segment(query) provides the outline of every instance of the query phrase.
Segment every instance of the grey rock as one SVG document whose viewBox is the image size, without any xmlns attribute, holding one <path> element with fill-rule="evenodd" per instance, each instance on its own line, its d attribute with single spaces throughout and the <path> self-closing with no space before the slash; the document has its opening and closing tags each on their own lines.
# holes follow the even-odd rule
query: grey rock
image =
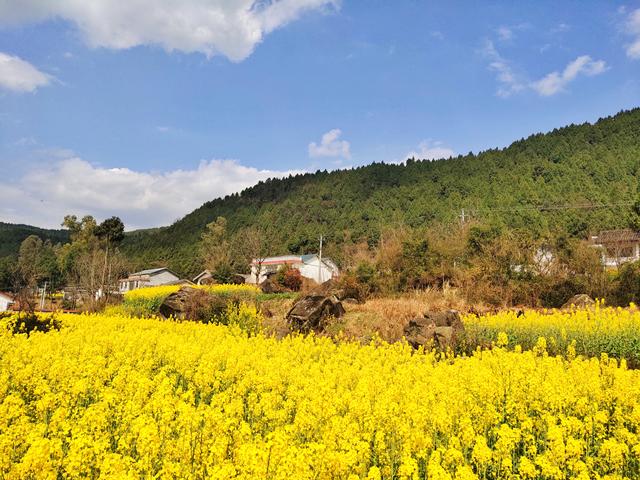
<svg viewBox="0 0 640 480">
<path fill-rule="evenodd" d="M 166 319 L 170 318 L 181 319 L 185 319 L 186 315 L 187 306 L 192 296 L 197 294 L 196 289 L 189 287 L 183 287 L 176 292 L 171 294 L 167 297 L 165 299 L 159 308 L 159 314 Z"/>
<path fill-rule="evenodd" d="M 423 316 L 410 320 L 404 328 L 404 336 L 407 342 L 415 348 L 422 346 L 428 347 L 432 346 L 442 350 L 449 348 L 454 348 L 459 336 L 464 330 L 464 326 L 458 312 L 453 310 L 442 312 L 426 312 Z"/>
<path fill-rule="evenodd" d="M 340 301 L 333 295 L 328 296 L 320 295 L 307 295 L 296 302 L 287 314 L 286 317 L 290 330 L 303 333 L 308 333 L 311 331 L 320 332 L 324 330 L 327 324 L 327 320 L 332 317 L 338 318 L 344 315 L 345 311 Z"/>
</svg>

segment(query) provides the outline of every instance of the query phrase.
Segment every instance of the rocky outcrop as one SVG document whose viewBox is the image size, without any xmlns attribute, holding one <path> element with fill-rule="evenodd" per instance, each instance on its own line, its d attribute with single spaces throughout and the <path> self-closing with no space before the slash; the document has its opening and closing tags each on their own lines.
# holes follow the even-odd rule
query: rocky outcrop
<svg viewBox="0 0 640 480">
<path fill-rule="evenodd" d="M 181 289 L 165 298 L 159 308 L 159 312 L 160 316 L 166 319 L 171 318 L 182 320 L 186 319 L 205 322 L 209 322 L 216 316 L 223 313 L 227 305 L 227 299 L 209 293 L 202 289 L 198 289 L 190 287 L 182 287 Z"/>
<path fill-rule="evenodd" d="M 329 318 L 338 318 L 344 315 L 345 311 L 340 301 L 333 295 L 328 296 L 322 295 L 307 295 L 296 302 L 287 314 L 286 317 L 290 330 L 303 333 L 308 333 L 312 331 L 319 332 L 323 331 Z"/>
<path fill-rule="evenodd" d="M 570 298 L 562 307 L 564 309 L 568 309 L 574 306 L 577 308 L 585 308 L 594 305 L 595 301 L 589 296 L 585 294 L 577 294 Z"/>
<path fill-rule="evenodd" d="M 346 301 L 349 303 L 363 303 L 365 299 L 362 290 L 356 285 L 352 285 L 342 284 L 334 279 L 330 279 L 314 288 L 311 293 L 316 295 L 331 296 L 335 296 L 340 301 Z"/>
<path fill-rule="evenodd" d="M 188 287 L 184 287 L 177 291 L 167 296 L 159 307 L 159 314 L 166 319 L 170 318 L 181 319 L 185 319 L 186 315 L 187 306 L 190 302 L 190 297 L 195 296 L 196 289 Z"/>
<path fill-rule="evenodd" d="M 459 336 L 464 330 L 464 326 L 458 312 L 454 310 L 440 312 L 426 312 L 424 316 L 410 320 L 404 328 L 404 336 L 408 343 L 415 348 L 422 346 L 429 347 L 433 346 L 441 350 L 445 350 L 449 348 L 454 348 Z"/>
</svg>

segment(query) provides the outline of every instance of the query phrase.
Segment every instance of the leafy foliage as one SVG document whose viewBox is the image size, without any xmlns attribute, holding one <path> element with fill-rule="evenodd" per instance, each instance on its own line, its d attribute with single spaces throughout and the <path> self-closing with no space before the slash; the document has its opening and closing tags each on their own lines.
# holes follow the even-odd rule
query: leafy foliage
<svg viewBox="0 0 640 480">
<path fill-rule="evenodd" d="M 302 286 L 303 281 L 299 270 L 295 268 L 291 268 L 289 265 L 285 265 L 283 268 L 279 269 L 275 277 L 276 282 L 283 287 L 288 289 L 292 291 L 299 291 Z"/>
</svg>

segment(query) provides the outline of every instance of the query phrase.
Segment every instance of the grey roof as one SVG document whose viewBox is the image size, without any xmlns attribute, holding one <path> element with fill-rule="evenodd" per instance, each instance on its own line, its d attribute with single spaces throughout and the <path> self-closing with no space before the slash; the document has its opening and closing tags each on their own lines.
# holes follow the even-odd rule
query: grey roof
<svg viewBox="0 0 640 480">
<path fill-rule="evenodd" d="M 148 269 L 131 274 L 131 276 L 138 275 L 152 275 L 156 273 L 158 273 L 162 271 L 168 270 L 168 268 L 164 267 L 160 267 L 162 268 L 158 268 Z"/>
</svg>

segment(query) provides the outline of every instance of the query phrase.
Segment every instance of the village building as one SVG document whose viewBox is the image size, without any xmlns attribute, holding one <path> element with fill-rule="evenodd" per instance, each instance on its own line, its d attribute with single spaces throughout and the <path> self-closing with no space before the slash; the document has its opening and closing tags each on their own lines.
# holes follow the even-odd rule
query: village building
<svg viewBox="0 0 640 480">
<path fill-rule="evenodd" d="M 640 260 L 640 232 L 630 229 L 621 229 L 619 230 L 610 230 L 602 231 L 597 235 L 591 237 L 591 242 L 594 247 L 600 249 L 602 256 L 602 262 L 607 267 L 617 267 L 625 263 L 634 262 Z"/>
<path fill-rule="evenodd" d="M 14 299 L 10 294 L 2 292 L 0 292 L 0 312 L 6 311 L 8 310 L 10 305 L 14 303 Z"/>
<path fill-rule="evenodd" d="M 205 269 L 205 270 L 193 278 L 193 282 L 197 285 L 205 285 L 215 283 L 211 271 L 207 269 Z"/>
<path fill-rule="evenodd" d="M 119 280 L 119 293 L 125 293 L 128 291 L 146 287 L 168 285 L 193 285 L 191 281 L 182 279 L 172 271 L 165 267 L 149 269 L 130 274 L 127 278 Z"/>
<path fill-rule="evenodd" d="M 336 264 L 328 258 L 321 258 L 315 254 L 310 254 L 306 255 L 288 255 L 284 256 L 268 257 L 261 259 L 253 259 L 251 265 L 251 273 L 247 278 L 247 283 L 260 284 L 272 275 L 282 268 L 286 266 L 297 269 L 300 273 L 302 277 L 322 283 L 338 276 L 339 270 Z"/>
</svg>

